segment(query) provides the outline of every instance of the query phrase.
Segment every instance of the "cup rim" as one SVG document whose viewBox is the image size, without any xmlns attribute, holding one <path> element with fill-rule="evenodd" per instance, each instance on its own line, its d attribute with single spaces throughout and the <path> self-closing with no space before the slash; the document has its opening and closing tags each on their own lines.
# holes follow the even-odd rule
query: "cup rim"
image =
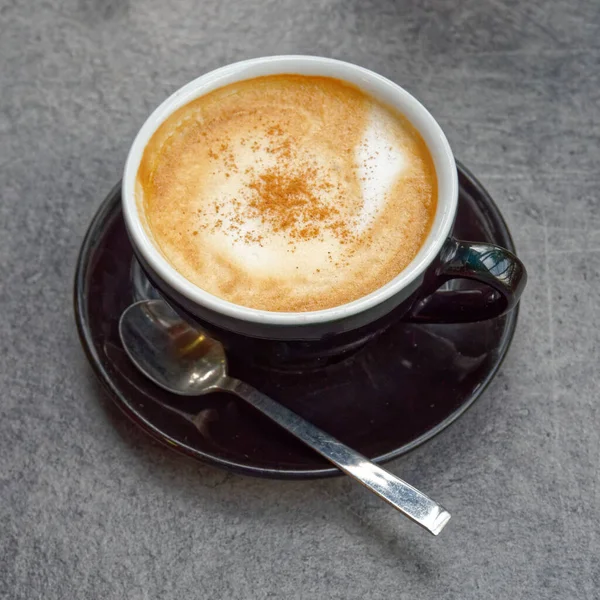
<svg viewBox="0 0 600 600">
<path fill-rule="evenodd" d="M 129 151 L 125 165 L 122 186 L 122 201 L 125 224 L 133 244 L 157 275 L 171 288 L 194 303 L 231 318 L 256 323 L 286 326 L 315 324 L 336 321 L 368 310 L 384 302 L 411 284 L 423 274 L 438 254 L 451 231 L 458 201 L 458 179 L 454 157 L 447 139 L 437 121 L 419 101 L 402 87 L 388 79 L 363 67 L 335 59 L 304 55 L 281 55 L 257 58 L 236 62 L 204 74 L 175 91 L 150 114 L 137 134 Z M 406 116 L 423 138 L 432 156 L 436 172 L 438 196 L 436 214 L 428 235 L 413 260 L 394 278 L 378 289 L 349 303 L 321 310 L 302 312 L 277 312 L 245 307 L 220 298 L 202 289 L 180 274 L 166 259 L 155 245 L 142 222 L 135 193 L 137 173 L 145 147 L 157 128 L 178 108 L 209 92 L 234 82 L 269 74 L 283 74 L 296 73 L 331 76 L 353 83 L 371 95 L 382 99 Z"/>
</svg>

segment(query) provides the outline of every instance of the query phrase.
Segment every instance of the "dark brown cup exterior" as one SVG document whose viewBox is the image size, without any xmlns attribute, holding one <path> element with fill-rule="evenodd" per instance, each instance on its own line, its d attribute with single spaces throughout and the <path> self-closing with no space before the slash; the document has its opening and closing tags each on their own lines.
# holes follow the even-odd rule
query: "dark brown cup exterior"
<svg viewBox="0 0 600 600">
<path fill-rule="evenodd" d="M 336 333 L 325 334 L 320 339 L 302 340 L 283 340 L 269 338 L 268 331 L 260 337 L 245 335 L 229 330 L 193 313 L 178 300 L 178 294 L 152 271 L 139 255 L 138 259 L 148 279 L 164 299 L 191 325 L 203 330 L 223 343 L 227 352 L 251 361 L 258 365 L 284 369 L 301 370 L 324 366 L 340 360 L 359 349 L 398 320 L 422 323 L 461 323 L 481 321 L 501 316 L 516 306 L 526 284 L 527 274 L 524 264 L 509 250 L 487 243 L 460 241 L 450 237 L 416 289 L 382 316 L 364 325 Z"/>
</svg>

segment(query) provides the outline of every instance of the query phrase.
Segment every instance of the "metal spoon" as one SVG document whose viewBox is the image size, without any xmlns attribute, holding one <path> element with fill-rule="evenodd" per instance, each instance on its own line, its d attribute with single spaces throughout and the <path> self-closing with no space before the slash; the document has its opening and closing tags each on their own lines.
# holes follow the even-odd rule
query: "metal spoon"
<svg viewBox="0 0 600 600">
<path fill-rule="evenodd" d="M 145 300 L 132 305 L 122 314 L 119 324 L 120 337 L 127 354 L 142 373 L 159 386 L 172 393 L 185 396 L 196 396 L 218 391 L 232 392 L 242 398 L 338 467 L 342 471 L 355 479 L 405 515 L 435 535 L 439 534 L 450 518 L 450 514 L 442 507 L 413 487 L 369 460 L 246 383 L 228 376 L 225 351 L 220 343 L 188 325 L 163 300 Z"/>
</svg>

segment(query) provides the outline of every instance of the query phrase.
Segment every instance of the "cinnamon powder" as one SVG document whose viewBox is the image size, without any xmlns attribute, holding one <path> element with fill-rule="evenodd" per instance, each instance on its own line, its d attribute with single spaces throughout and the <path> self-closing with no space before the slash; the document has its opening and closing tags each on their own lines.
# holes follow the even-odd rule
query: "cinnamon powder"
<svg viewBox="0 0 600 600">
<path fill-rule="evenodd" d="M 274 232 L 284 232 L 293 240 L 306 240 L 318 237 L 323 227 L 333 230 L 338 234 L 349 235 L 341 219 L 339 210 L 329 203 L 320 199 L 319 192 L 323 193 L 331 189 L 331 184 L 318 180 L 316 169 L 308 167 L 296 172 L 285 166 L 272 168 L 256 176 L 247 187 L 255 192 L 249 201 L 250 216 L 259 218 L 262 222 L 270 225 Z"/>
<path fill-rule="evenodd" d="M 246 169 L 244 173 L 250 177 L 243 204 L 236 200 L 227 207 L 230 213 L 229 233 L 248 243 L 260 242 L 259 236 L 249 232 L 240 237 L 240 225 L 249 218 L 258 219 L 271 228 L 273 232 L 286 234 L 293 249 L 296 241 L 319 238 L 325 229 L 344 242 L 351 240 L 351 234 L 339 210 L 331 201 L 331 193 L 335 188 L 322 171 L 308 161 L 299 159 L 290 140 L 279 124 L 266 127 L 267 144 L 264 150 L 277 156 L 277 165 L 257 173 L 255 168 Z M 217 151 L 209 151 L 210 158 L 222 160 L 227 168 L 237 172 L 237 168 L 228 143 L 222 142 Z M 250 147 L 255 152 L 261 151 L 261 144 L 256 140 Z M 213 229 L 222 227 L 222 221 L 216 221 Z M 338 184 L 337 194 L 341 196 Z"/>
</svg>

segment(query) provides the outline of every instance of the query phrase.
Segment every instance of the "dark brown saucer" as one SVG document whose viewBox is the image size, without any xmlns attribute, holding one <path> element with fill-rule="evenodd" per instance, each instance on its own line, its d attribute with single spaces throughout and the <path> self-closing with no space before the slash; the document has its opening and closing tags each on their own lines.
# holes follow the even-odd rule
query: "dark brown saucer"
<svg viewBox="0 0 600 600">
<path fill-rule="evenodd" d="M 245 380 L 373 460 L 382 463 L 405 454 L 436 435 L 465 412 L 482 393 L 496 373 L 510 345 L 517 321 L 517 308 L 504 317 L 477 323 L 446 325 L 419 325 L 399 322 L 352 355 L 327 366 L 301 373 L 260 368 L 235 358 L 230 360 L 230 374 Z M 311 478 L 341 474 L 329 463 L 235 397 L 221 393 L 197 398 L 181 398 L 158 388 L 137 371 L 124 352 L 118 336 L 117 322 L 123 310 L 134 300 L 132 281 L 132 250 L 123 224 L 119 184 L 109 194 L 91 223 L 81 249 L 75 279 L 75 316 L 82 345 L 94 370 L 119 407 L 154 438 L 187 455 L 215 465 L 248 475 L 283 478 Z M 463 240 L 491 242 L 514 251 L 514 245 L 500 212 L 482 185 L 459 164 L 460 199 L 453 235 Z M 186 416 L 200 413 L 199 427 L 195 427 Z"/>
</svg>

